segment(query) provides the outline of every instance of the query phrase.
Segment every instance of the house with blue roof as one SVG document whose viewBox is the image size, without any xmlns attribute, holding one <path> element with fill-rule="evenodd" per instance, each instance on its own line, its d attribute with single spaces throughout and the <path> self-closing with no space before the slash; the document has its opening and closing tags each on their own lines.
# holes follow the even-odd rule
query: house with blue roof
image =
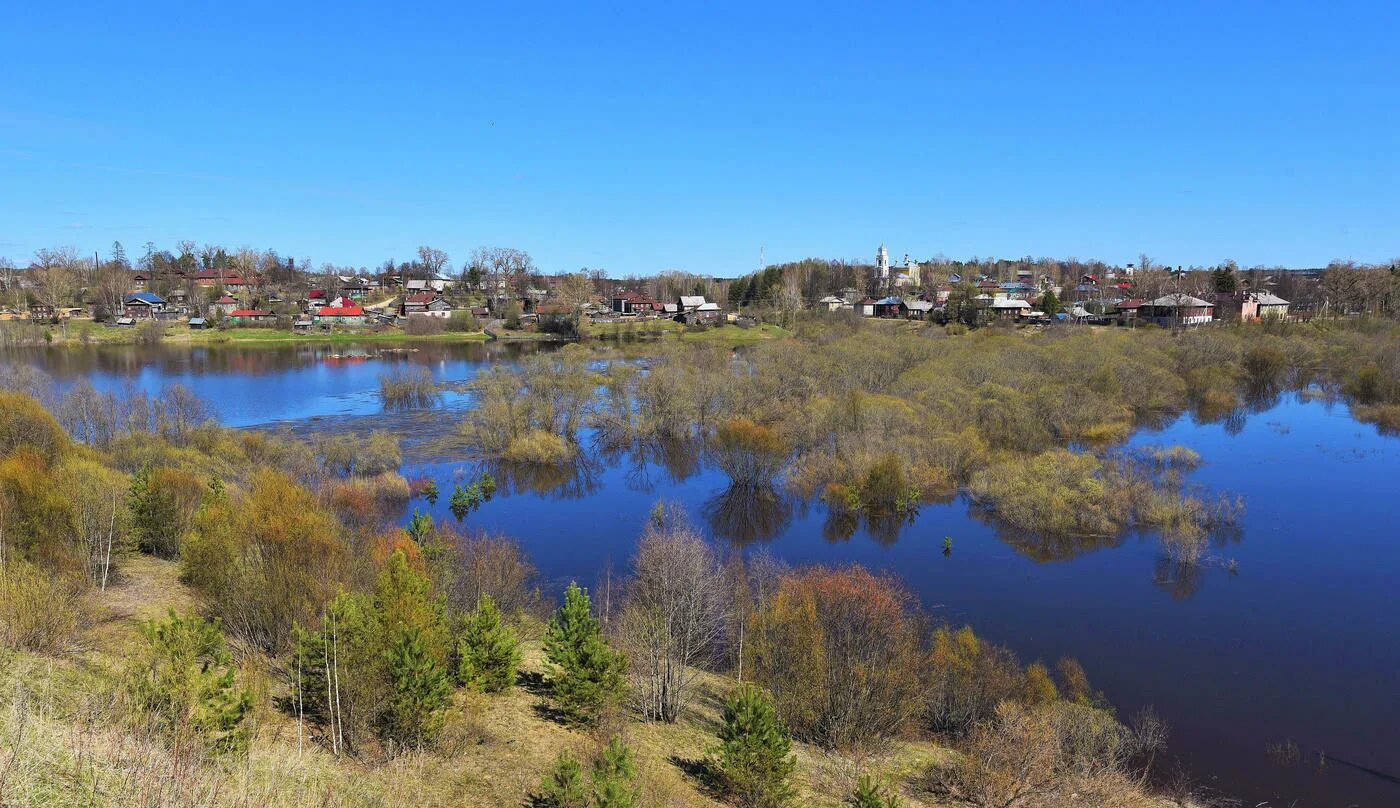
<svg viewBox="0 0 1400 808">
<path fill-rule="evenodd" d="M 141 291 L 125 295 L 123 302 L 123 315 L 134 320 L 143 319 L 155 319 L 158 314 L 166 308 L 166 301 L 155 293 L 147 291 Z"/>
</svg>

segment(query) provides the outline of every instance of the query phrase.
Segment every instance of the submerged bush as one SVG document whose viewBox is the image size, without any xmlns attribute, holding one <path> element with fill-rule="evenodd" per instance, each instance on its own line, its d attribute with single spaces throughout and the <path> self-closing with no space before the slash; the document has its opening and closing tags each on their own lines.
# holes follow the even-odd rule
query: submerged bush
<svg viewBox="0 0 1400 808">
<path fill-rule="evenodd" d="M 724 421 L 717 427 L 711 446 L 717 464 L 729 477 L 732 484 L 749 486 L 769 484 L 780 471 L 787 458 L 786 446 L 776 430 L 743 417 L 736 417 Z"/>
<path fill-rule="evenodd" d="M 415 369 L 397 368 L 379 376 L 380 395 L 386 409 L 403 409 L 429 407 L 437 403 L 441 397 L 441 386 L 433 380 L 431 372 L 426 368 Z"/>
<path fill-rule="evenodd" d="M 539 465 L 559 465 L 567 462 L 575 456 L 575 447 L 560 436 L 537 428 L 528 432 L 510 441 L 504 453 L 506 459 L 514 462 Z"/>
<path fill-rule="evenodd" d="M 1115 533 L 1123 524 L 1117 515 L 1118 507 L 1102 478 L 1103 466 L 1095 457 L 1062 449 L 1055 449 L 1036 456 L 1028 462 L 1019 460 L 1001 463 L 974 475 L 969 485 L 969 492 L 978 503 L 992 508 L 997 518 L 1022 529 L 1047 534 L 1082 534 L 1105 535 Z"/>
</svg>

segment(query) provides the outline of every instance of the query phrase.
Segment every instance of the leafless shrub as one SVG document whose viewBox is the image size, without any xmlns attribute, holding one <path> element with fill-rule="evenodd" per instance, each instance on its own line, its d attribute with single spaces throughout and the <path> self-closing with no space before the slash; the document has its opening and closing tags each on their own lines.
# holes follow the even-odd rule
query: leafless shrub
<svg viewBox="0 0 1400 808">
<path fill-rule="evenodd" d="M 627 588 L 627 599 L 617 633 L 631 664 L 632 691 L 638 710 L 649 720 L 676 722 L 685 710 L 701 665 L 709 660 L 724 631 L 723 578 L 712 549 L 687 522 L 680 507 L 662 508 L 660 519 L 649 522 L 632 563 L 633 573 Z"/>
</svg>

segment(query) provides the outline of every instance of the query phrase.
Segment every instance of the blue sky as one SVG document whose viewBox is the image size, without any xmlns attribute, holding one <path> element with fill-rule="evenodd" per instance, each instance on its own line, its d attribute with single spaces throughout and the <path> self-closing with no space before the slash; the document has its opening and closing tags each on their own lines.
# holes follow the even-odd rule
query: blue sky
<svg viewBox="0 0 1400 808">
<path fill-rule="evenodd" d="M 281 254 L 359 266 L 409 257 L 419 243 L 445 248 L 458 263 L 477 245 L 526 248 L 548 272 L 600 266 L 617 275 L 675 269 L 732 276 L 755 268 L 761 246 L 770 262 L 814 256 L 870 259 L 881 241 L 898 255 L 1098 257 L 1121 264 L 1144 252 L 1167 263 L 1319 265 L 1337 257 L 1376 262 L 1400 256 L 1400 62 L 1393 49 L 1400 16 L 1394 3 L 1126 3 L 694 4 L 418 4 L 406 11 L 375 4 L 188 3 L 21 4 L 0 13 L 0 255 L 24 262 L 38 247 L 62 245 L 106 252 L 116 239 L 135 255 L 147 240 L 168 247 L 178 240 L 277 248 Z"/>
</svg>

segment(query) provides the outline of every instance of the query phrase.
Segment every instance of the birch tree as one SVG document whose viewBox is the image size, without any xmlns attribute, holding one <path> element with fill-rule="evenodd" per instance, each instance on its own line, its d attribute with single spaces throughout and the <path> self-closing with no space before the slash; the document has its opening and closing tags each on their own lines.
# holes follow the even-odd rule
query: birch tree
<svg viewBox="0 0 1400 808">
<path fill-rule="evenodd" d="M 649 524 L 633 560 L 633 575 L 619 629 L 631 663 L 632 692 L 641 713 L 650 720 L 675 723 L 686 708 L 701 667 L 710 661 L 724 635 L 723 574 L 709 545 L 684 519 L 684 514 L 676 507 L 662 509 L 661 518 Z"/>
</svg>

